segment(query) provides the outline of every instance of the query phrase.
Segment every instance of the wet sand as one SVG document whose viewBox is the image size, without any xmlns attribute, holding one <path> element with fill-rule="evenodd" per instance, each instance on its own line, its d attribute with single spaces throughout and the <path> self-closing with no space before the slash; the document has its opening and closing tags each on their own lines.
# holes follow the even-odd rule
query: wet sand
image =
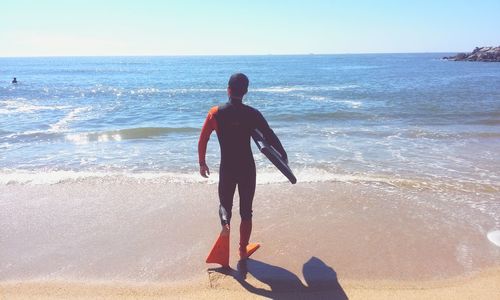
<svg viewBox="0 0 500 300">
<path fill-rule="evenodd" d="M 433 201 L 437 196 L 431 191 L 418 191 L 336 182 L 327 183 L 271 184 L 258 186 L 254 206 L 254 233 L 251 240 L 262 242 L 262 247 L 247 265 L 247 277 L 237 262 L 236 250 L 238 231 L 233 229 L 231 265 L 235 271 L 225 275 L 209 269 L 203 261 L 219 231 L 216 184 L 178 184 L 147 180 L 102 178 L 46 185 L 5 185 L 0 187 L 0 279 L 1 295 L 11 298 L 66 298 L 70 295 L 82 298 L 154 298 L 161 296 L 192 298 L 224 296 L 250 298 L 260 295 L 274 298 L 305 295 L 336 297 L 387 299 L 426 297 L 448 299 L 472 296 L 476 299 L 495 299 L 487 296 L 497 295 L 500 263 L 500 249 L 486 238 L 487 232 L 498 226 L 491 215 L 455 201 Z M 233 221 L 237 228 L 239 221 L 236 197 Z"/>
</svg>

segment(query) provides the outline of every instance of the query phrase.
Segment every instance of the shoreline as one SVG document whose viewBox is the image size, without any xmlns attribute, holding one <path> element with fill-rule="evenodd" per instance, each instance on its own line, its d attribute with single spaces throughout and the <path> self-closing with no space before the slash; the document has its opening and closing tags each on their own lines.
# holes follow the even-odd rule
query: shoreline
<svg viewBox="0 0 500 300">
<path fill-rule="evenodd" d="M 179 282 L 141 283 L 106 281 L 99 282 L 93 281 L 26 281 L 18 282 L 14 281 L 0 282 L 0 299 L 154 299 L 219 299 L 228 297 L 243 299 L 258 299 L 265 297 L 276 299 L 499 299 L 497 284 L 500 280 L 500 267 L 484 269 L 471 276 L 457 276 L 445 279 L 424 281 L 356 280 L 343 279 L 339 278 L 338 282 L 329 286 L 312 285 L 297 289 L 293 282 L 281 283 L 280 288 L 261 282 L 250 275 L 245 278 L 246 285 L 242 285 L 230 275 L 221 275 L 216 286 L 211 286 L 210 280 L 202 279 Z"/>
</svg>

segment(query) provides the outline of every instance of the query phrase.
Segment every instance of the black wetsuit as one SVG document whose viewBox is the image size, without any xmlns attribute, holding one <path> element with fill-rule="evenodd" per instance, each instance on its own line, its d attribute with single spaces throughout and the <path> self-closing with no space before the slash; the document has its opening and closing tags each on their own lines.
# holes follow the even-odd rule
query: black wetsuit
<svg viewBox="0 0 500 300">
<path fill-rule="evenodd" d="M 259 129 L 263 134 L 267 141 L 286 159 L 287 155 L 278 138 L 270 127 L 265 119 L 259 111 L 247 105 L 242 104 L 241 100 L 232 99 L 227 103 L 211 110 L 216 122 L 216 129 L 221 151 L 221 156 L 219 186 L 218 190 L 219 194 L 220 204 L 219 213 L 222 225 L 229 224 L 231 219 L 232 213 L 233 198 L 237 186 L 240 199 L 240 213 L 242 220 L 250 220 L 252 217 L 252 204 L 254 196 L 256 184 L 256 173 L 255 164 L 251 148 L 251 134 L 254 129 Z"/>
</svg>

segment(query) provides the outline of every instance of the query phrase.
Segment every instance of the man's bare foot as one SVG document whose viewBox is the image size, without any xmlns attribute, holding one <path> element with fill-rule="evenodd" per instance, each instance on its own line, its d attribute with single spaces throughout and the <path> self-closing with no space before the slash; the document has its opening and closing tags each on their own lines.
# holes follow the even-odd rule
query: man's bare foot
<svg viewBox="0 0 500 300">
<path fill-rule="evenodd" d="M 240 246 L 239 251 L 239 256 L 241 261 L 246 260 L 248 258 L 247 255 L 246 249 L 242 249 Z"/>
</svg>

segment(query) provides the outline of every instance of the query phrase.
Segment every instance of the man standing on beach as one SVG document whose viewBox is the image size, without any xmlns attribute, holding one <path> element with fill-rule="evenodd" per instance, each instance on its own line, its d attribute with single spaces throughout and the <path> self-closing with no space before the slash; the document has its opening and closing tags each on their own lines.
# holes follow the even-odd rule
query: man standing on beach
<svg viewBox="0 0 500 300">
<path fill-rule="evenodd" d="M 240 259 L 245 260 L 259 248 L 259 244 L 249 244 L 252 227 L 252 205 L 256 184 L 256 171 L 250 141 L 252 130 L 259 129 L 269 142 L 282 156 L 286 161 L 287 155 L 283 147 L 263 116 L 258 110 L 242 103 L 243 97 L 248 91 L 249 81 L 247 76 L 241 73 L 236 73 L 230 77 L 227 89 L 229 100 L 226 104 L 213 107 L 209 111 L 201 132 L 198 145 L 199 163 L 201 176 L 207 178 L 210 173 L 205 158 L 207 144 L 212 131 L 216 131 L 221 151 L 221 156 L 218 191 L 220 203 L 219 212 L 222 230 L 212 250 L 208 256 L 206 262 L 220 264 L 224 267 L 229 267 L 229 243 L 230 225 L 234 193 L 237 185 L 240 201 L 240 214 L 241 218 L 239 251 Z"/>
</svg>

